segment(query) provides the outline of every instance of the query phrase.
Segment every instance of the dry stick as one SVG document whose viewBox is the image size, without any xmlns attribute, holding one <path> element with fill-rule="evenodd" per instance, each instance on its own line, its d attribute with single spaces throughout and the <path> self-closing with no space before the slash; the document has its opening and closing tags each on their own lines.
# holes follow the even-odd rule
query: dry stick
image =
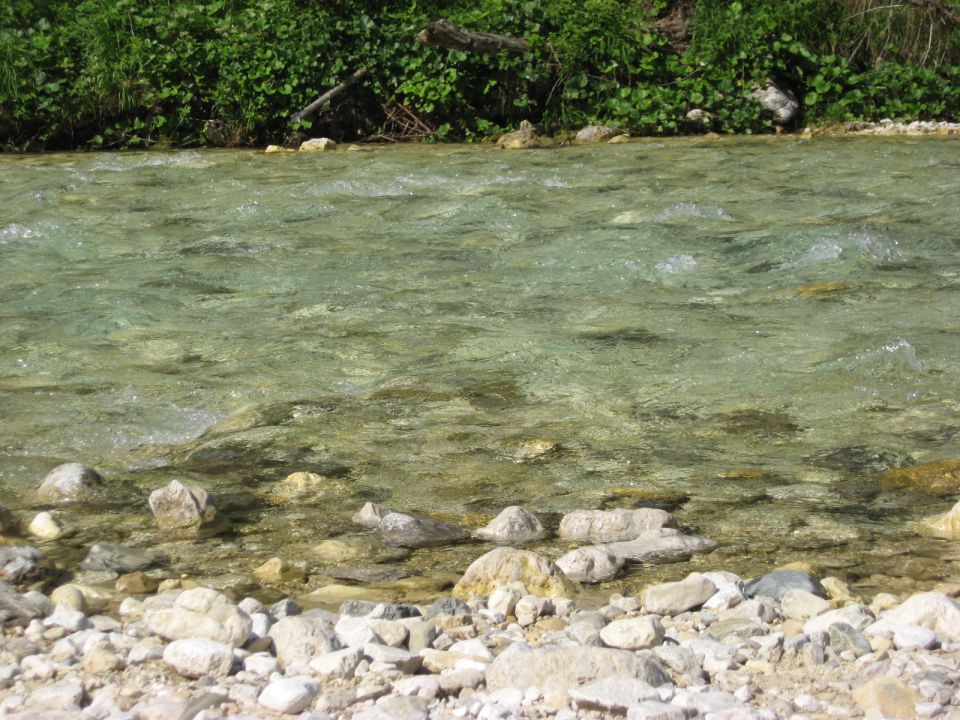
<svg viewBox="0 0 960 720">
<path fill-rule="evenodd" d="M 441 19 L 431 23 L 417 35 L 417 40 L 424 44 L 438 46 L 450 49 L 491 54 L 497 54 L 503 52 L 514 54 L 526 54 L 530 48 L 529 43 L 523 39 L 482 32 L 467 32 L 459 30 L 449 20 Z"/>
<path fill-rule="evenodd" d="M 353 73 L 348 79 L 332 88 L 299 112 L 292 116 L 291 123 L 295 124 L 298 123 L 324 105 L 330 102 L 345 90 L 368 75 L 368 70 L 365 68 L 360 68 Z"/>
</svg>

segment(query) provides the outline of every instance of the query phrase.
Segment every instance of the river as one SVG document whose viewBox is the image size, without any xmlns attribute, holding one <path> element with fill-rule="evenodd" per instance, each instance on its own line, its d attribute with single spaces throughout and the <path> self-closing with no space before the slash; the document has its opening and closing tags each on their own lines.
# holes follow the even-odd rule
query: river
<svg viewBox="0 0 960 720">
<path fill-rule="evenodd" d="M 29 520 L 28 491 L 58 462 L 83 461 L 106 476 L 110 491 L 102 504 L 56 510 L 72 534 L 42 549 L 65 562 L 99 539 L 155 547 L 173 570 L 202 575 L 243 574 L 273 555 L 302 560 L 321 539 L 357 532 L 348 518 L 366 500 L 477 526 L 509 504 L 521 504 L 553 523 L 570 509 L 651 506 L 672 510 L 682 525 L 721 544 L 713 554 L 676 566 L 637 569 L 612 587 L 628 589 L 695 569 L 723 567 L 748 575 L 801 559 L 860 588 L 908 589 L 957 576 L 956 546 L 915 534 L 910 523 L 949 508 L 953 500 L 887 488 L 878 479 L 885 468 L 960 455 L 960 146 L 950 138 L 781 138 L 677 139 L 524 153 L 460 146 L 365 147 L 328 153 L 269 155 L 248 150 L 0 156 L 0 501 Z M 187 546 L 155 535 L 146 496 L 175 477 L 207 488 L 234 522 L 234 533 Z M 475 544 L 416 552 L 400 566 L 425 575 L 459 572 L 489 546 Z M 319 492 L 293 500 L 276 496 L 275 483 L 301 469 L 329 478 Z M 549 539 L 534 548 L 557 556 L 564 544 Z"/>
</svg>

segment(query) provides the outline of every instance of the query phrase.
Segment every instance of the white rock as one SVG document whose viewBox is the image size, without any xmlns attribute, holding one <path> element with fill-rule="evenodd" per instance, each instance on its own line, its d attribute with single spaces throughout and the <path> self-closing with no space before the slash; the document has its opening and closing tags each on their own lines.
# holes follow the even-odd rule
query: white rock
<svg viewBox="0 0 960 720">
<path fill-rule="evenodd" d="M 36 515 L 30 523 L 28 527 L 28 532 L 32 535 L 40 539 L 47 540 L 54 540 L 60 537 L 63 533 L 63 528 L 57 521 L 50 512 L 41 512 Z"/>
<path fill-rule="evenodd" d="M 603 582 L 614 578 L 625 563 L 625 559 L 601 546 L 588 546 L 571 550 L 556 561 L 556 565 L 561 569 L 568 578 L 576 582 L 587 583 L 594 583 Z"/>
<path fill-rule="evenodd" d="M 311 138 L 301 143 L 299 150 L 304 151 L 327 152 L 336 150 L 337 143 L 328 138 Z"/>
<path fill-rule="evenodd" d="M 960 642 L 960 603 L 944 594 L 937 592 L 926 592 L 912 596 L 896 607 L 884 613 L 881 619 L 906 625 L 919 625 L 933 630 L 940 636 L 952 642 Z"/>
<path fill-rule="evenodd" d="M 419 669 L 423 662 L 421 657 L 404 650 L 374 643 L 369 643 L 364 646 L 364 655 L 373 661 L 392 665 L 402 672 L 409 674 L 413 674 Z"/>
<path fill-rule="evenodd" d="M 717 589 L 716 593 L 703 604 L 703 608 L 709 610 L 722 610 L 732 608 L 747 599 L 744 590 L 744 585 L 742 579 L 732 573 L 722 571 L 702 572 L 703 577 L 713 582 Z"/>
<path fill-rule="evenodd" d="M 338 620 L 335 626 L 336 637 L 344 647 L 362 647 L 368 643 L 380 643 L 381 639 L 371 626 L 371 621 L 365 617 L 345 616 Z"/>
<path fill-rule="evenodd" d="M 662 615 L 673 616 L 699 607 L 716 593 L 717 589 L 713 582 L 698 573 L 693 573 L 683 580 L 678 582 L 663 583 L 647 588 L 642 595 L 643 606 L 647 612 Z"/>
<path fill-rule="evenodd" d="M 827 600 L 799 588 L 795 588 L 786 592 L 781 599 L 781 611 L 785 618 L 803 622 L 830 610 L 831 606 Z"/>
<path fill-rule="evenodd" d="M 352 518 L 352 522 L 367 528 L 379 528 L 382 520 L 390 511 L 375 503 L 370 502 L 366 502 L 362 507 Z"/>
<path fill-rule="evenodd" d="M 487 602 L 488 609 L 501 613 L 505 616 L 510 616 L 513 612 L 518 601 L 525 593 L 525 589 L 521 583 L 511 583 L 496 588 L 491 594 Z"/>
<path fill-rule="evenodd" d="M 643 532 L 653 529 L 675 526 L 675 522 L 668 512 L 652 508 L 635 509 L 593 510 L 580 510 L 569 513 L 561 519 L 558 534 L 563 539 L 598 543 L 613 542 L 633 539 Z"/>
<path fill-rule="evenodd" d="M 88 628 L 91 624 L 87 617 L 82 613 L 66 605 L 60 604 L 55 606 L 53 613 L 43 620 L 44 627 L 52 627 L 57 626 L 62 627 L 70 632 L 76 632 Z"/>
<path fill-rule="evenodd" d="M 653 616 L 639 617 L 613 621 L 600 630 L 600 637 L 605 644 L 610 647 L 628 650 L 638 650 L 651 648 L 661 644 L 665 634 L 664 628 L 658 617 Z"/>
<path fill-rule="evenodd" d="M 269 635 L 273 640 L 278 660 L 285 666 L 300 660 L 308 660 L 318 655 L 340 649 L 341 645 L 331 624 L 322 617 L 307 613 L 285 617 L 278 621 L 271 627 Z"/>
<path fill-rule="evenodd" d="M 226 595 L 208 588 L 195 588 L 184 591 L 179 595 L 171 608 L 147 611 L 144 617 L 146 624 L 155 633 L 169 640 L 203 637 L 235 647 L 243 645 L 250 637 L 252 626 L 251 618 L 236 606 Z"/>
<path fill-rule="evenodd" d="M 85 694 L 83 687 L 80 683 L 74 680 L 65 680 L 35 689 L 30 695 L 26 705 L 41 709 L 50 711 L 63 710 L 79 710 Z"/>
<path fill-rule="evenodd" d="M 582 708 L 591 708 L 621 713 L 626 713 L 629 707 L 647 700 L 659 700 L 657 689 L 647 683 L 628 676 L 617 675 L 602 678 L 582 686 L 569 689 L 569 696 Z"/>
<path fill-rule="evenodd" d="M 309 661 L 311 671 L 322 677 L 326 677 L 338 679 L 348 679 L 353 677 L 356 669 L 363 657 L 363 649 L 356 647 L 352 647 L 316 656 Z"/>
<path fill-rule="evenodd" d="M 476 531 L 474 535 L 481 539 L 493 542 L 510 543 L 519 543 L 530 542 L 541 539 L 545 536 L 546 532 L 539 520 L 530 512 L 519 506 L 509 506 L 502 511 L 486 526 Z"/>
<path fill-rule="evenodd" d="M 838 609 L 829 611 L 812 618 L 805 623 L 803 629 L 804 633 L 808 635 L 818 632 L 827 632 L 833 623 L 845 623 L 860 631 L 875 621 L 875 617 L 868 607 L 858 604 L 852 604 Z"/>
<path fill-rule="evenodd" d="M 306 709 L 318 692 L 318 688 L 310 679 L 301 677 L 294 677 L 277 680 L 271 683 L 262 691 L 258 698 L 258 702 L 261 706 L 279 713 L 290 714 L 298 713 Z"/>
<path fill-rule="evenodd" d="M 276 659 L 267 653 L 255 653 L 243 659 L 244 671 L 252 673 L 261 677 L 269 677 L 272 673 L 280 671 L 280 664 Z"/>
<path fill-rule="evenodd" d="M 470 657 L 484 661 L 489 662 L 493 660 L 493 654 L 479 638 L 475 638 L 454 643 L 449 649 L 449 651 L 464 656 Z"/>
<path fill-rule="evenodd" d="M 190 638 L 176 640 L 170 643 L 163 652 L 163 660 L 182 676 L 189 677 L 200 677 L 207 675 L 219 678 L 226 677 L 230 672 L 233 662 L 233 651 L 230 646 L 207 638 Z"/>
<path fill-rule="evenodd" d="M 933 649 L 939 644 L 936 632 L 929 628 L 917 625 L 910 625 L 893 622 L 886 619 L 882 619 L 867 627 L 864 631 L 865 635 L 869 636 L 888 635 L 892 637 L 894 647 L 899 650 L 926 649 Z"/>
</svg>

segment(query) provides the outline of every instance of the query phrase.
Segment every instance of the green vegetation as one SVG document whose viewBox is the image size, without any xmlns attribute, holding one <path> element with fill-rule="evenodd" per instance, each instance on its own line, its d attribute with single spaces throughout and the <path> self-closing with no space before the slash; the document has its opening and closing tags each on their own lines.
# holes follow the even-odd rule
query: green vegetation
<svg viewBox="0 0 960 720">
<path fill-rule="evenodd" d="M 897 120 L 957 118 L 960 104 L 960 4 L 942 0 L 741 0 L 735 3 L 712 0 L 477 0 L 473 2 L 298 0 L 19 0 L 0 5 L 0 146 L 10 149 L 266 144 L 306 136 L 483 139 L 529 118 L 554 132 L 592 123 L 613 123 L 634 134 L 675 134 L 703 129 L 685 118 L 688 111 L 699 107 L 712 115 L 711 129 L 720 132 L 770 132 L 773 121 L 748 94 L 769 78 L 792 90 L 802 102 L 801 124 L 890 117 Z M 532 50 L 524 56 L 472 54 L 418 44 L 415 34 L 430 22 L 444 16 L 461 28 L 527 38 Z M 332 108 L 292 128 L 289 117 L 359 67 L 368 67 L 371 76 L 336 100 Z"/>
</svg>

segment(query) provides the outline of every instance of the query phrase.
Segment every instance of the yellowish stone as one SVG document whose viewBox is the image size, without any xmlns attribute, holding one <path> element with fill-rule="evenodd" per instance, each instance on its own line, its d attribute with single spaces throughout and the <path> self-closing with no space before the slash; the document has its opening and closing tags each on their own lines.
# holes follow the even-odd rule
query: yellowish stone
<svg viewBox="0 0 960 720">
<path fill-rule="evenodd" d="M 906 489 L 937 497 L 954 495 L 960 492 L 960 460 L 953 458 L 949 458 L 922 463 L 917 465 L 889 470 L 883 473 L 880 478 L 882 486 Z"/>
</svg>

